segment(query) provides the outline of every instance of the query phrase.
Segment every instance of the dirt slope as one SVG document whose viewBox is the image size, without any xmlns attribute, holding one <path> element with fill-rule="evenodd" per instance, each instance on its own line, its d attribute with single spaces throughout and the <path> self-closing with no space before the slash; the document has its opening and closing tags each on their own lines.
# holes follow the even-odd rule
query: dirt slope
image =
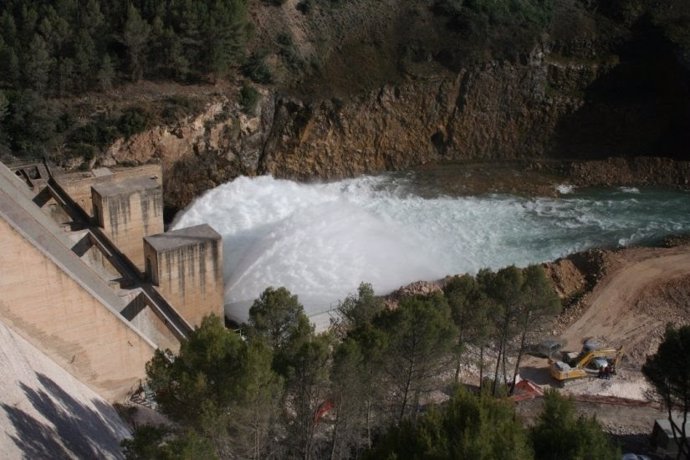
<svg viewBox="0 0 690 460">
<path fill-rule="evenodd" d="M 690 245 L 665 249 L 637 248 L 624 251 L 619 262 L 597 285 L 585 301 L 589 306 L 579 318 L 564 331 L 563 336 L 569 349 L 578 349 L 584 337 L 603 337 L 610 345 L 625 347 L 628 363 L 634 367 L 639 367 L 647 354 L 654 353 L 667 323 L 687 323 L 687 317 L 684 313 L 688 310 L 687 295 L 690 290 Z M 675 296 L 663 295 L 671 291 L 678 292 Z"/>
</svg>

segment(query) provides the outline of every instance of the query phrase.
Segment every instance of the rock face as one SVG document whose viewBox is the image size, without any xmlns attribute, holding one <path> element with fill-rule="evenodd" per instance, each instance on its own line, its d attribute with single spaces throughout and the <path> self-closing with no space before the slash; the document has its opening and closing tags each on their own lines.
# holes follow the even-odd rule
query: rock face
<svg viewBox="0 0 690 460">
<path fill-rule="evenodd" d="M 673 103 L 662 94 L 656 100 L 645 95 L 639 101 L 633 88 L 628 96 L 613 100 L 602 95 L 620 79 L 634 78 L 614 54 L 585 59 L 557 54 L 543 45 L 517 63 L 492 61 L 482 66 L 453 72 L 439 66 L 409 75 L 401 82 L 343 100 L 335 98 L 309 102 L 263 89 L 255 115 L 245 115 L 233 98 L 220 95 L 203 112 L 172 127 L 159 127 L 114 143 L 106 152 L 105 165 L 161 161 L 164 169 L 166 204 L 173 211 L 184 207 L 201 192 L 242 175 L 271 174 L 277 177 L 305 180 L 342 178 L 360 174 L 402 169 L 433 162 L 465 160 L 501 161 L 541 158 L 587 158 L 599 161 L 566 168 L 565 175 L 579 185 L 646 184 L 687 185 L 690 167 L 686 162 L 680 168 L 671 161 L 649 159 L 637 164 L 623 158 L 605 161 L 610 156 L 658 155 L 682 158 L 686 151 L 676 147 L 690 132 L 690 116 L 683 118 L 684 99 L 674 96 L 680 106 L 673 106 L 681 118 L 673 119 L 668 113 L 650 122 L 648 112 L 656 113 Z M 613 121 L 608 113 L 619 114 L 627 110 L 630 115 Z M 688 122 L 688 130 L 678 129 Z M 615 138 L 606 137 L 615 130 Z"/>
<path fill-rule="evenodd" d="M 264 91 L 262 104 L 258 107 L 256 115 L 248 116 L 241 111 L 237 103 L 221 95 L 206 107 L 204 111 L 197 116 L 180 121 L 175 127 L 161 126 L 133 136 L 128 139 L 119 139 L 108 148 L 101 163 L 106 166 L 140 164 L 159 160 L 162 164 L 164 173 L 165 205 L 173 210 L 183 208 L 202 192 L 241 175 L 255 175 L 259 169 L 259 162 L 265 141 L 271 128 L 273 116 L 273 98 Z"/>
<path fill-rule="evenodd" d="M 330 179 L 403 168 L 443 160 L 539 158 L 548 153 L 554 129 L 561 118 L 577 109 L 583 100 L 564 94 L 549 94 L 549 84 L 558 79 L 562 86 L 584 87 L 596 78 L 603 67 L 549 62 L 543 50 L 536 50 L 524 64 L 492 63 L 482 68 L 453 73 L 443 70 L 431 76 L 411 76 L 406 82 L 393 86 L 387 86 L 347 101 L 335 99 L 309 103 L 265 91 L 255 116 L 245 116 L 234 101 L 221 96 L 196 117 L 182 121 L 173 127 L 160 127 L 117 141 L 107 150 L 103 165 L 139 164 L 157 160 L 163 163 L 167 200 L 170 207 L 183 207 L 202 191 L 241 175 L 267 174 L 294 179 Z"/>
<path fill-rule="evenodd" d="M 335 178 L 371 172 L 404 168 L 425 163 L 446 160 L 512 159 L 542 157 L 550 152 L 554 132 L 560 120 L 583 104 L 582 99 L 568 95 L 568 91 L 558 94 L 549 91 L 550 85 L 558 79 L 564 88 L 570 86 L 582 88 L 591 83 L 605 67 L 550 62 L 542 50 L 536 50 L 523 65 L 494 62 L 480 69 L 462 70 L 456 74 L 444 72 L 432 77 L 417 77 L 396 86 L 385 86 L 379 90 L 345 103 L 335 100 L 306 105 L 294 100 L 278 99 L 275 120 L 262 163 L 263 172 L 290 178 Z"/>
</svg>

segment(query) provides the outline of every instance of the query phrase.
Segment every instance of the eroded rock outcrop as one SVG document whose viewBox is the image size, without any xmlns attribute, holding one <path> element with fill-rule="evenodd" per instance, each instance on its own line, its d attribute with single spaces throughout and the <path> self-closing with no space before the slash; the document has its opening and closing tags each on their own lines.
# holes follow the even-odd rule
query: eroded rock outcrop
<svg viewBox="0 0 690 460">
<path fill-rule="evenodd" d="M 526 62 L 519 64 L 492 62 L 484 67 L 452 73 L 446 70 L 423 76 L 410 75 L 404 83 L 389 86 L 346 101 L 335 99 L 308 103 L 264 90 L 255 116 L 245 115 L 233 100 L 221 95 L 200 114 L 170 127 L 159 127 L 115 142 L 107 151 L 102 164 L 107 165 L 161 161 L 164 169 L 166 196 L 169 206 L 180 209 L 205 190 L 240 175 L 268 174 L 295 179 L 330 179 L 404 168 L 442 160 L 508 159 L 541 157 L 548 154 L 556 125 L 563 116 L 576 110 L 583 102 L 568 91 L 554 92 L 549 89 L 555 81 L 563 88 L 588 86 L 606 67 L 550 61 L 542 49 L 535 51 Z"/>
<path fill-rule="evenodd" d="M 232 96 L 219 95 L 201 114 L 170 127 L 160 127 L 117 141 L 109 148 L 103 161 L 105 165 L 162 161 L 164 170 L 167 207 L 173 210 L 181 209 L 202 192 L 241 175 L 271 174 L 277 177 L 305 180 L 334 179 L 389 170 L 397 170 L 433 162 L 470 160 L 495 161 L 572 157 L 574 150 L 591 161 L 569 164 L 557 171 L 576 185 L 655 184 L 687 186 L 690 175 L 690 163 L 659 159 L 631 160 L 627 157 L 607 160 L 606 144 L 582 131 L 581 119 L 584 115 L 593 124 L 606 117 L 607 106 L 619 102 L 594 98 L 587 91 L 615 75 L 620 63 L 615 55 L 603 55 L 597 58 L 569 58 L 541 46 L 519 62 L 490 62 L 483 66 L 453 72 L 440 67 L 409 75 L 402 82 L 344 100 L 335 98 L 310 102 L 263 89 L 255 115 L 246 115 Z M 634 123 L 620 127 L 618 135 L 627 130 L 639 133 L 638 117 L 632 116 Z M 636 151 L 631 146 L 626 156 L 657 154 L 646 150 Z M 618 140 L 611 154 L 624 147 Z M 636 144 L 640 136 L 636 134 L 631 141 Z M 651 130 L 649 136 L 656 136 L 658 130 Z M 637 112 L 645 112 L 643 103 Z M 592 143 L 597 149 L 587 150 Z"/>
<path fill-rule="evenodd" d="M 316 177 L 331 178 L 402 168 L 442 160 L 512 159 L 542 157 L 550 152 L 554 130 L 564 115 L 574 112 L 583 103 L 582 99 L 571 95 L 570 87 L 584 88 L 606 69 L 605 65 L 583 65 L 579 63 L 550 62 L 543 50 L 536 50 L 524 64 L 493 62 L 480 69 L 463 70 L 456 74 L 443 72 L 431 77 L 411 77 L 407 82 L 394 86 L 385 86 L 379 90 L 347 102 L 331 100 L 309 105 L 294 100 L 280 99 L 277 104 L 275 123 L 265 151 L 262 171 L 279 176 L 303 179 Z M 556 80 L 567 91 L 555 92 L 550 89 Z"/>
<path fill-rule="evenodd" d="M 246 115 L 236 102 L 225 96 L 219 96 L 198 115 L 182 120 L 173 126 L 160 126 L 125 139 L 119 139 L 108 148 L 101 163 L 106 166 L 121 164 L 140 164 L 159 160 L 163 167 L 166 205 L 174 210 L 182 208 L 203 192 L 242 174 L 247 175 L 256 174 L 265 141 L 271 128 L 273 117 L 273 96 L 263 91 L 263 100 L 253 115 Z"/>
</svg>

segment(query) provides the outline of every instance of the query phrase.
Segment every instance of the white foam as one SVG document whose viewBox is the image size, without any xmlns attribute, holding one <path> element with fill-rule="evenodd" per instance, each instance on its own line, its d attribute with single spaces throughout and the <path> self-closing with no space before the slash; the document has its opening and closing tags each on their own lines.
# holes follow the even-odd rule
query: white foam
<svg viewBox="0 0 690 460">
<path fill-rule="evenodd" d="M 633 194 L 639 194 L 640 192 L 640 190 L 636 187 L 627 187 L 621 186 L 623 187 L 619 187 L 619 189 L 621 192 Z"/>
<path fill-rule="evenodd" d="M 451 198 L 442 196 L 426 199 L 415 195 L 408 184 L 404 187 L 396 180 L 385 176 L 361 178 L 325 184 L 301 184 L 269 177 L 239 178 L 206 193 L 176 220 L 175 228 L 207 222 L 223 235 L 226 291 L 226 312 L 232 319 L 246 320 L 248 306 L 267 286 L 284 286 L 299 296 L 309 315 L 327 311 L 364 281 L 372 283 L 377 293 L 384 293 L 412 281 L 437 279 L 449 274 L 473 272 L 485 267 L 497 268 L 512 264 L 523 266 L 552 259 L 596 245 L 614 245 L 638 241 L 690 226 L 690 199 L 680 206 L 665 199 L 651 206 L 638 196 L 634 200 L 624 198 L 598 199 L 577 197 L 528 199 L 504 196 Z M 668 203 L 679 215 L 664 221 L 656 214 L 670 212 L 662 208 Z"/>
<path fill-rule="evenodd" d="M 574 192 L 575 188 L 573 185 L 567 184 L 561 184 L 557 186 L 556 185 L 556 189 L 559 194 L 563 195 L 570 194 Z"/>
</svg>

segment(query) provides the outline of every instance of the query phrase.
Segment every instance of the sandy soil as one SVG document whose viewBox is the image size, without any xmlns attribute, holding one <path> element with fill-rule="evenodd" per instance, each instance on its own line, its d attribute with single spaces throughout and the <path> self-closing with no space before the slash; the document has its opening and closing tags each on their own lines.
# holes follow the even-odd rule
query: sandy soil
<svg viewBox="0 0 690 460">
<path fill-rule="evenodd" d="M 588 300 L 589 307 L 580 318 L 567 328 L 562 336 L 570 349 L 578 349 L 584 338 L 602 336 L 613 346 L 621 346 L 634 353 L 636 358 L 643 358 L 639 354 L 640 347 L 652 354 L 658 344 L 659 332 L 663 330 L 667 322 L 678 322 L 675 316 L 660 315 L 653 304 L 640 308 L 649 302 L 648 293 L 658 291 L 660 287 L 666 286 L 690 276 L 690 245 L 674 248 L 645 248 L 629 249 L 621 268 L 615 269 L 597 284 Z M 669 305 L 658 305 L 661 309 Z"/>
</svg>

